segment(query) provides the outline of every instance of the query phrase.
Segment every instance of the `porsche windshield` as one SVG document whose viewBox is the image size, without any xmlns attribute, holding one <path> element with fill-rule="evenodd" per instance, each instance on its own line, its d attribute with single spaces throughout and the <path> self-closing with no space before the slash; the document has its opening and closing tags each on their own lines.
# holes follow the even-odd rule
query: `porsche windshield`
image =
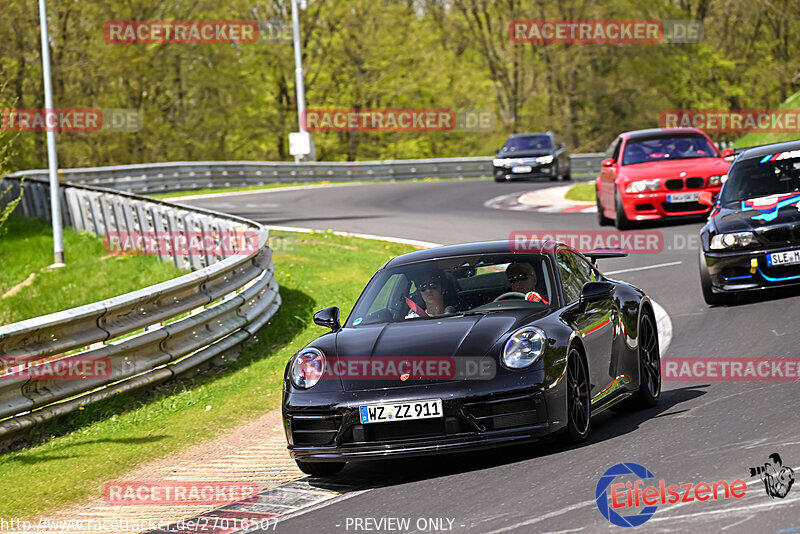
<svg viewBox="0 0 800 534">
<path fill-rule="evenodd" d="M 348 326 L 355 326 L 418 319 L 427 319 L 469 313 L 480 313 L 511 309 L 548 308 L 554 294 L 550 263 L 546 256 L 536 255 L 505 254 L 481 256 L 454 257 L 400 266 L 379 272 L 371 281 L 348 319 Z"/>
<path fill-rule="evenodd" d="M 622 164 L 628 165 L 663 160 L 718 157 L 718 153 L 710 144 L 706 138 L 697 136 L 681 136 L 679 137 L 665 137 L 636 141 L 629 141 L 626 146 Z"/>
<path fill-rule="evenodd" d="M 756 198 L 800 192 L 800 156 L 798 158 L 764 161 L 765 158 L 757 157 L 756 158 L 738 161 L 732 167 L 720 195 L 720 201 L 724 204 L 728 204 Z"/>
</svg>

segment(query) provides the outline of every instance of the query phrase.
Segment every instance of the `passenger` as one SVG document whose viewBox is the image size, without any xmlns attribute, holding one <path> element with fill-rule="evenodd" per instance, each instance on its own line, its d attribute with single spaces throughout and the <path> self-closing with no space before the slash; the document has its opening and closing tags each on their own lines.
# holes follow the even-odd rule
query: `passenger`
<svg viewBox="0 0 800 534">
<path fill-rule="evenodd" d="M 506 269 L 506 275 L 512 291 L 525 294 L 525 300 L 544 303 L 546 306 L 550 303 L 536 291 L 537 278 L 533 266 L 528 263 L 511 263 Z"/>
<path fill-rule="evenodd" d="M 424 309 L 420 309 L 417 304 L 407 297 L 406 301 L 411 309 L 411 312 L 405 318 L 432 316 L 438 316 L 448 314 L 452 314 L 456 312 L 454 306 L 445 306 L 444 302 L 446 291 L 444 284 L 445 277 L 441 270 L 436 269 L 423 272 L 414 281 L 417 289 L 422 297 L 424 304 Z"/>
</svg>

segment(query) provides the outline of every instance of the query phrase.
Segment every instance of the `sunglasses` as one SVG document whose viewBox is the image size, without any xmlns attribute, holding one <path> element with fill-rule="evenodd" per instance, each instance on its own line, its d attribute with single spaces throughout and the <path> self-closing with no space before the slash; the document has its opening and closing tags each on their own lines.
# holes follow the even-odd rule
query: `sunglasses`
<svg viewBox="0 0 800 534">
<path fill-rule="evenodd" d="M 515 282 L 527 280 L 530 276 L 526 273 L 518 273 L 520 274 L 513 275 L 508 277 L 509 284 L 510 283 L 515 283 Z"/>
<path fill-rule="evenodd" d="M 427 282 L 429 283 L 424 283 L 419 285 L 418 287 L 420 291 L 424 291 L 429 289 L 434 290 L 438 289 L 441 287 L 439 283 L 435 282 Z"/>
</svg>

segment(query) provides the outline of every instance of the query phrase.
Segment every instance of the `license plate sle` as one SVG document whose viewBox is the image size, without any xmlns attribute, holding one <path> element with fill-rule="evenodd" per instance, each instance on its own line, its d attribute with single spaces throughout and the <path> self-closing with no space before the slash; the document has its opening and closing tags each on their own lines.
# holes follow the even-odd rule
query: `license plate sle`
<svg viewBox="0 0 800 534">
<path fill-rule="evenodd" d="M 362 424 L 399 421 L 439 418 L 443 417 L 442 399 L 432 399 L 430 400 L 401 402 L 363 405 L 359 406 L 359 417 Z"/>
<path fill-rule="evenodd" d="M 777 253 L 767 254 L 766 259 L 768 266 L 787 265 L 800 264 L 800 250 L 793 250 Z"/>
<path fill-rule="evenodd" d="M 684 193 L 668 194 L 668 202 L 673 203 L 692 202 L 697 201 L 699 197 L 699 193 L 695 192 L 690 193 Z"/>
</svg>

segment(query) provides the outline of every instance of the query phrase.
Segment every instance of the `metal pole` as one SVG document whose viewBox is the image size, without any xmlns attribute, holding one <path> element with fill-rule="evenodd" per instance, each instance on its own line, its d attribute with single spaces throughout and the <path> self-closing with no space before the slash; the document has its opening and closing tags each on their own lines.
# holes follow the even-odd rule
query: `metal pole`
<svg viewBox="0 0 800 534">
<path fill-rule="evenodd" d="M 50 188 L 51 212 L 54 246 L 54 266 L 64 265 L 64 252 L 60 197 L 56 137 L 54 129 L 49 126 L 48 116 L 53 112 L 54 107 L 53 103 L 49 51 L 49 39 L 47 25 L 46 0 L 39 0 L 40 22 L 45 100 L 45 121 L 47 141 Z"/>
<path fill-rule="evenodd" d="M 293 41 L 295 61 L 296 89 L 299 132 L 306 132 L 303 116 L 305 111 L 304 76 L 302 64 L 302 56 L 300 36 L 299 17 L 297 0 L 292 0 Z M 299 162 L 301 156 L 295 155 L 295 161 Z"/>
</svg>

